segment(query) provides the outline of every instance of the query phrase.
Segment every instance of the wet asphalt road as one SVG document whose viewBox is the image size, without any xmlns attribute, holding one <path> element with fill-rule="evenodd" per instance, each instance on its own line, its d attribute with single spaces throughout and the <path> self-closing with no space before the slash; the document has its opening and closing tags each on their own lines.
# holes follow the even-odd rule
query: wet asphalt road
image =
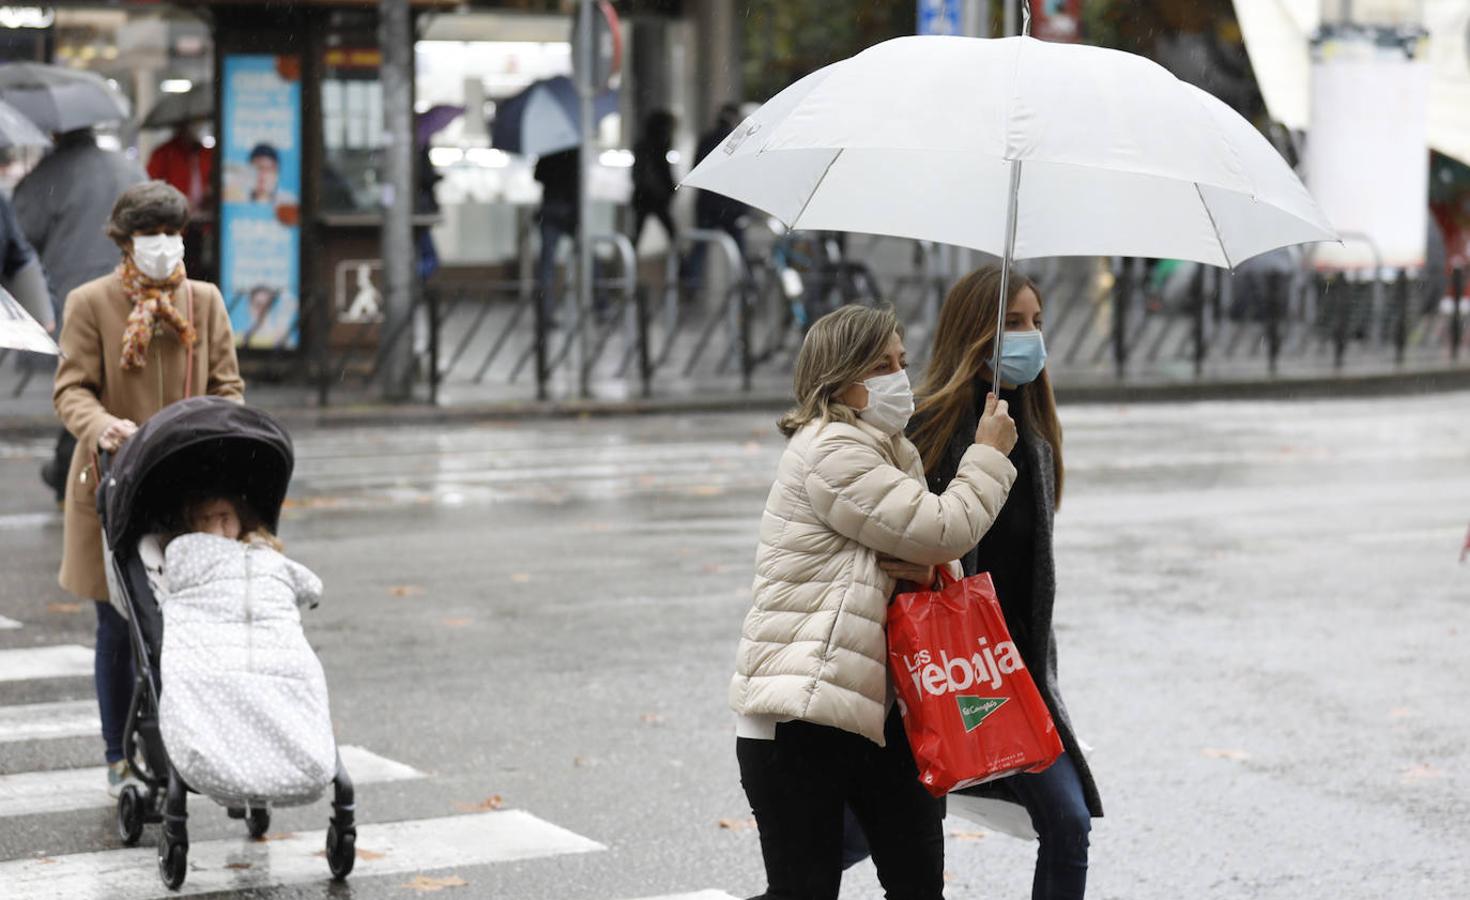
<svg viewBox="0 0 1470 900">
<path fill-rule="evenodd" d="M 1470 566 L 1456 563 L 1470 515 L 1470 394 L 1398 399 L 1075 408 L 1066 411 L 1068 484 L 1057 533 L 1061 683 L 1076 725 L 1088 744 L 1109 816 L 1094 826 L 1091 898 L 1464 898 L 1470 878 L 1470 724 L 1462 702 L 1470 677 Z M 323 575 L 328 596 L 305 626 L 327 670 L 339 740 L 420 769 L 427 777 L 361 788 L 361 821 L 388 822 L 469 814 L 491 797 L 607 846 L 603 851 L 512 863 L 468 864 L 428 873 L 466 882 L 438 896 L 613 900 L 716 889 L 743 898 L 763 888 L 758 844 L 737 778 L 725 688 L 749 586 L 757 520 L 781 445 L 767 414 L 298 433 L 298 471 L 283 532 L 290 554 Z M 94 617 L 54 587 L 61 524 L 34 478 L 46 441 L 0 441 L 0 614 L 24 626 L 0 632 L 0 650 L 90 641 Z M 1034 847 L 952 819 L 947 850 L 950 898 L 1026 898 Z M 108 808 L 0 818 L 0 861 L 118 848 Z M 0 743 L 0 776 L 94 765 L 101 760 L 98 737 Z M 409 874 L 232 893 L 229 897 L 412 897 Z M 0 706 L 90 698 L 88 678 L 0 681 Z M 240 826 L 196 798 L 190 825 L 193 841 L 240 837 Z M 276 813 L 276 832 L 324 828 L 326 804 Z M 843 897 L 881 897 L 869 865 L 850 874 Z"/>
</svg>

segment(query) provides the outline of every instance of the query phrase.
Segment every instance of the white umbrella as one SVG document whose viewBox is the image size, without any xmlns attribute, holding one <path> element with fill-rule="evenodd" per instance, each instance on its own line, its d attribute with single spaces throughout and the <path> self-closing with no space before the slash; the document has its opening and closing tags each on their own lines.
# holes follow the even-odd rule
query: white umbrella
<svg viewBox="0 0 1470 900">
<path fill-rule="evenodd" d="M 51 141 L 37 126 L 12 106 L 0 100 L 0 147 L 51 147 Z"/>
<path fill-rule="evenodd" d="M 792 229 L 843 230 L 930 240 L 991 252 L 1003 258 L 1003 293 L 1012 260 L 1066 255 L 1117 255 L 1185 259 L 1230 267 L 1261 253 L 1290 244 L 1337 239 L 1335 233 L 1295 174 L 1258 131 L 1223 103 L 1140 56 L 1088 46 L 1046 43 L 1026 37 L 987 39 L 931 36 L 892 39 L 813 73 L 771 98 L 690 173 L 683 183 L 727 195 L 767 211 Z M 1002 351 L 997 337 L 995 373 Z"/>
<path fill-rule="evenodd" d="M 59 347 L 45 330 L 7 291 L 0 287 L 0 347 L 53 355 L 59 355 Z"/>
</svg>

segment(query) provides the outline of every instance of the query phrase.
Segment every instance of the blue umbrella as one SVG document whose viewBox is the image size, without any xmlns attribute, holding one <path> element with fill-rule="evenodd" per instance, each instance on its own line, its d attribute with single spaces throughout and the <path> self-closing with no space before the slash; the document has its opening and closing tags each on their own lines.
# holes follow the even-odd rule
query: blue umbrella
<svg viewBox="0 0 1470 900">
<path fill-rule="evenodd" d="M 580 121 L 580 101 L 574 82 L 566 75 L 535 82 L 520 93 L 499 104 L 491 128 L 492 145 L 502 151 L 530 156 L 540 156 L 576 147 L 581 144 Z M 594 98 L 594 124 L 618 109 L 617 91 L 608 91 Z"/>
</svg>

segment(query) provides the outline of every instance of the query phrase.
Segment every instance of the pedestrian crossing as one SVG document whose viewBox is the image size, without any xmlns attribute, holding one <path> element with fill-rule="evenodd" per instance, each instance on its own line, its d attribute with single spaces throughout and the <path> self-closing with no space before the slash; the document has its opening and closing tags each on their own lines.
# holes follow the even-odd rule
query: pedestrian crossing
<svg viewBox="0 0 1470 900">
<path fill-rule="evenodd" d="M 296 833 L 264 843 L 235 838 L 198 842 L 190 844 L 188 877 L 181 890 L 169 894 L 161 888 L 156 871 L 156 850 L 148 847 L 16 860 L 0 864 L 0 888 L 7 900 L 57 900 L 61 898 L 105 897 L 109 900 L 143 900 L 163 896 L 184 896 L 302 884 L 327 880 L 327 863 L 319 854 L 325 840 L 324 831 Z M 357 841 L 358 857 L 352 879 L 525 860 L 606 850 L 604 845 L 554 825 L 522 810 L 506 810 L 479 814 L 359 826 Z"/>
<path fill-rule="evenodd" d="M 34 772 L 0 776 L 0 819 L 28 815 L 34 815 L 109 807 L 115 802 L 107 792 L 105 767 L 93 767 Z M 344 745 L 338 748 L 345 768 L 350 773 L 355 784 L 371 784 L 421 778 L 424 774 L 408 766 L 385 758 L 359 747 Z"/>
<path fill-rule="evenodd" d="M 330 877 L 323 851 L 324 831 L 279 834 L 266 841 L 252 841 L 243 836 L 190 843 L 188 876 L 180 891 L 168 892 L 159 881 L 154 838 L 145 835 L 144 846 L 95 850 L 54 856 L 38 855 L 0 861 L 0 898 L 11 900 L 132 900 L 238 892 L 257 892 L 327 882 Z M 406 886 L 461 882 L 447 872 L 468 872 L 474 867 L 607 851 L 606 845 L 544 820 L 526 810 L 498 810 L 480 813 L 358 825 L 357 862 L 350 880 L 415 876 Z M 15 822 L 23 817 L 95 811 L 115 805 L 107 792 L 104 766 L 0 774 L 0 822 Z M 95 699 L 19 703 L 0 707 L 0 747 L 98 735 L 101 729 Z M 0 649 L 0 681 L 23 683 L 92 675 L 93 651 L 78 644 Z M 338 750 L 362 800 L 364 786 L 430 778 L 425 772 L 357 745 L 341 745 Z M 647 900 L 736 900 L 730 894 L 713 889 L 643 898 Z M 0 618 L 0 630 L 23 629 L 23 623 Z"/>
<path fill-rule="evenodd" d="M 78 645 L 58 645 L 0 650 L 0 682 L 69 677 L 92 677 L 94 673 L 94 650 Z"/>
</svg>

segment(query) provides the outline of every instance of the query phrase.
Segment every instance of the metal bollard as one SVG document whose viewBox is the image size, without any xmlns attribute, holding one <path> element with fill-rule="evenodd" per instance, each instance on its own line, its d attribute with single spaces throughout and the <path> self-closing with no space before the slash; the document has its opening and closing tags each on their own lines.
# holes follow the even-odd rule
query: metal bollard
<svg viewBox="0 0 1470 900">
<path fill-rule="evenodd" d="M 440 328 L 440 293 L 437 287 L 427 286 L 424 291 L 428 306 L 429 324 L 429 368 L 428 377 L 430 406 L 437 406 L 441 376 L 440 369 L 440 342 L 439 338 Z"/>
<path fill-rule="evenodd" d="M 1286 277 L 1281 271 L 1269 274 L 1266 304 L 1266 337 L 1269 373 L 1272 377 L 1277 376 L 1281 346 L 1281 316 Z"/>
<path fill-rule="evenodd" d="M 1402 366 L 1405 360 L 1408 328 L 1408 310 L 1410 294 L 1408 273 L 1406 269 L 1400 269 L 1396 280 L 1394 322 L 1395 365 Z"/>
<path fill-rule="evenodd" d="M 1125 375 L 1128 357 L 1127 335 L 1128 331 L 1128 309 L 1133 297 L 1132 284 L 1133 270 L 1127 259 L 1118 259 L 1115 264 L 1117 275 L 1114 283 L 1113 292 L 1114 319 L 1113 324 L 1113 351 L 1116 375 L 1121 380 Z"/>
<path fill-rule="evenodd" d="M 1461 306 L 1465 298 L 1465 272 L 1463 267 L 1456 267 L 1452 273 L 1451 286 L 1452 308 L 1450 326 L 1450 345 L 1451 359 L 1457 361 L 1463 340 L 1463 320 L 1461 314 Z"/>
<path fill-rule="evenodd" d="M 1192 286 L 1193 298 L 1193 350 L 1195 378 L 1202 378 L 1206 356 L 1205 335 L 1206 290 L 1205 279 L 1205 268 L 1202 264 L 1196 271 Z"/>
<path fill-rule="evenodd" d="M 1328 283 L 1327 293 L 1329 297 L 1332 320 L 1334 352 L 1334 369 L 1341 371 L 1344 365 L 1347 337 L 1350 299 L 1347 295 L 1347 283 L 1345 275 L 1339 271 Z"/>
<path fill-rule="evenodd" d="M 649 343 L 649 312 L 646 292 L 641 286 L 634 292 L 636 324 L 636 336 L 641 395 L 645 399 L 651 397 L 652 359 Z"/>
<path fill-rule="evenodd" d="M 538 401 L 547 401 L 549 396 L 548 371 L 548 325 L 546 312 L 547 294 L 554 289 L 553 283 L 539 285 L 533 294 L 535 335 L 534 350 L 536 374 L 536 392 Z"/>
</svg>

